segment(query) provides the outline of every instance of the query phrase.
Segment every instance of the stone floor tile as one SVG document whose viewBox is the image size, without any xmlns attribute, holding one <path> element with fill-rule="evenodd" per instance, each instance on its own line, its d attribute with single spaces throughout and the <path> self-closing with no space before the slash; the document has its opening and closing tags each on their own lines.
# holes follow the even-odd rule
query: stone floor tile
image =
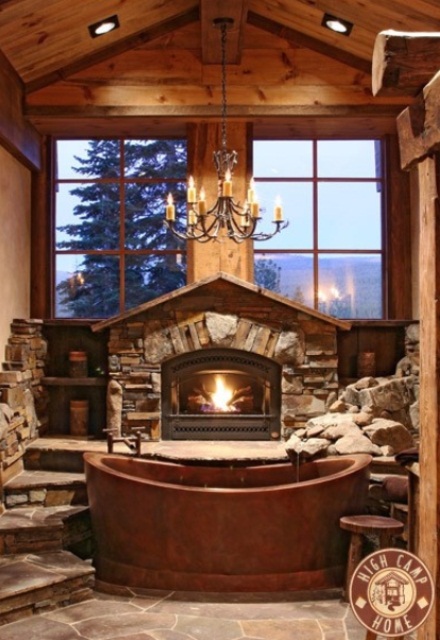
<svg viewBox="0 0 440 640">
<path fill-rule="evenodd" d="M 322 633 L 323 640 L 345 640 L 345 623 L 341 620 L 326 620 L 321 619 L 317 621 Z"/>
<path fill-rule="evenodd" d="M 100 617 L 112 615 L 116 616 L 140 612 L 140 608 L 130 602 L 126 601 L 121 602 L 115 601 L 110 602 L 102 600 L 91 599 L 83 602 L 65 607 L 45 614 L 45 617 L 49 619 L 67 623 L 77 623 L 91 619 L 95 619 Z"/>
<path fill-rule="evenodd" d="M 202 614 L 211 618 L 225 618 L 233 620 L 273 619 L 273 618 L 286 620 L 295 619 L 309 619 L 332 618 L 342 620 L 346 614 L 346 609 L 348 605 L 337 600 L 320 602 L 293 602 L 292 594 L 285 596 L 287 601 L 272 601 L 272 594 L 264 594 L 265 601 L 254 601 L 245 594 L 226 599 L 226 594 L 221 594 L 222 601 L 201 601 L 198 594 L 194 594 L 193 599 L 186 593 L 181 599 L 178 594 L 173 594 L 168 598 L 157 603 L 154 607 L 154 611 L 165 611 L 193 615 Z"/>
<path fill-rule="evenodd" d="M 195 640 L 230 640 L 235 640 L 242 637 L 243 633 L 240 625 L 236 620 L 220 619 L 213 619 L 208 617 L 185 615 L 178 615 L 175 630 L 188 635 Z"/>
<path fill-rule="evenodd" d="M 304 620 L 282 621 L 274 619 L 272 620 L 264 620 L 243 621 L 242 624 L 243 631 L 246 636 L 255 637 L 264 640 L 292 640 L 292 638 L 299 638 L 302 640 L 323 640 L 322 632 L 316 620 Z"/>
<path fill-rule="evenodd" d="M 125 635 L 120 635 L 112 636 L 112 640 L 155 640 L 154 636 L 147 632 L 142 632 L 140 633 L 131 634 Z"/>
<path fill-rule="evenodd" d="M 55 621 L 48 620 L 42 616 L 33 616 L 24 620 L 0 627 L 0 640 L 88 640 L 85 636 L 80 635 L 74 628 L 68 625 Z"/>
<path fill-rule="evenodd" d="M 155 630 L 151 632 L 155 640 L 193 640 L 193 638 L 185 633 L 179 631 L 173 630 Z M 210 640 L 210 637 L 205 639 Z"/>
<path fill-rule="evenodd" d="M 176 617 L 171 614 L 158 614 L 142 612 L 119 615 L 112 615 L 110 607 L 109 615 L 78 622 L 73 625 L 77 632 L 91 640 L 105 640 L 110 638 L 114 639 L 117 631 L 119 637 L 123 638 L 124 636 L 133 635 L 137 633 L 148 632 L 153 629 L 171 629 L 175 627 L 176 621 Z"/>
</svg>

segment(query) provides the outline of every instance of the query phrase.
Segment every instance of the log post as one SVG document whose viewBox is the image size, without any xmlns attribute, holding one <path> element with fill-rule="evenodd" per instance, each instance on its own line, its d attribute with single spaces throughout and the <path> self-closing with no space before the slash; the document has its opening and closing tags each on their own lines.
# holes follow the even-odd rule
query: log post
<svg viewBox="0 0 440 640">
<path fill-rule="evenodd" d="M 223 236 L 219 241 L 211 241 L 204 243 L 193 241 L 187 241 L 187 254 L 188 258 L 187 273 L 188 284 L 223 271 L 249 282 L 253 282 L 253 243 L 249 240 L 239 244 Z M 218 195 L 218 179 L 213 160 L 213 152 L 221 148 L 221 136 L 220 125 L 216 123 L 189 124 L 188 142 L 189 148 L 188 155 L 193 164 L 189 169 L 189 174 L 194 175 L 197 191 L 203 186 L 205 190 L 208 206 L 214 203 Z M 238 155 L 238 163 L 234 171 L 233 180 L 233 195 L 235 200 L 243 204 L 246 198 L 246 184 L 249 177 L 249 163 L 248 159 L 250 139 L 248 125 L 244 123 L 236 123 L 228 129 L 228 147 L 237 151 Z"/>
<path fill-rule="evenodd" d="M 420 628 L 417 636 L 419 640 L 436 640 L 440 635 L 440 504 L 440 314 L 438 302 L 440 298 L 440 130 L 438 125 L 440 116 L 440 34 L 379 34 L 373 61 L 374 93 L 378 94 L 392 88 L 395 95 L 414 95 L 421 81 L 425 84 L 416 101 L 404 110 L 397 119 L 401 166 L 406 170 L 412 169 L 415 179 L 412 185 L 418 196 L 412 199 L 414 208 L 413 215 L 418 218 L 419 236 L 418 266 L 419 276 L 420 338 L 420 475 L 418 517 L 418 542 L 415 552 L 426 564 L 433 578 L 435 590 L 435 603 L 427 620 Z M 436 74 L 431 80 L 425 73 Z"/>
<path fill-rule="evenodd" d="M 420 400 L 420 487 L 418 532 L 419 536 L 417 553 L 427 566 L 434 580 L 437 606 L 434 606 L 430 616 L 419 632 L 418 639 L 434 640 L 440 636 L 440 609 L 438 605 L 440 588 L 439 564 L 440 558 L 440 542 L 439 538 L 440 524 L 440 486 L 439 407 L 440 385 L 438 374 L 440 367 L 440 322 L 438 301 L 440 293 L 440 210 L 438 197 L 440 173 L 440 156 L 436 153 L 433 158 L 427 158 L 418 165 L 420 232 L 420 251 L 419 255 L 420 281 L 420 353 L 421 359 Z"/>
</svg>

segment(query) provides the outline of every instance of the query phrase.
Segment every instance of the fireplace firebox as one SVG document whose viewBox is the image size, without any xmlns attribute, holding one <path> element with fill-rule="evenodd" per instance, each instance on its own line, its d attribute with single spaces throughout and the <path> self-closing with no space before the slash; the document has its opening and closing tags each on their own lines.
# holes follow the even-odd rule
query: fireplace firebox
<svg viewBox="0 0 440 640">
<path fill-rule="evenodd" d="M 281 367 L 277 362 L 263 356 L 235 349 L 207 349 L 176 356 L 162 364 L 162 439 L 174 440 L 271 440 L 280 438 L 280 393 Z"/>
</svg>

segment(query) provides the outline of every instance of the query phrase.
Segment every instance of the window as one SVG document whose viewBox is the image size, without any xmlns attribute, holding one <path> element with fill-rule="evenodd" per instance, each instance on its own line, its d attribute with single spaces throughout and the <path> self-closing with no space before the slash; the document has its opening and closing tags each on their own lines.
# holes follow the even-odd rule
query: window
<svg viewBox="0 0 440 640">
<path fill-rule="evenodd" d="M 88 140 L 59 140 L 55 142 L 54 201 L 55 213 L 54 246 L 54 313 L 55 317 L 86 318 L 104 318 L 118 313 L 182 286 L 186 283 L 186 263 L 185 246 L 164 225 L 166 198 L 170 191 L 177 197 L 177 215 L 185 215 L 185 182 L 187 166 L 186 140 L 164 140 L 93 139 Z"/>
<path fill-rule="evenodd" d="M 383 232 L 384 179 L 382 169 L 382 145 L 380 140 L 313 140 L 283 141 L 254 141 L 254 174 L 259 200 L 265 203 L 269 209 L 277 194 L 281 197 L 285 218 L 289 220 L 289 227 L 263 245 L 255 244 L 255 279 L 258 284 L 335 317 L 367 319 L 382 318 L 384 314 L 383 293 L 383 267 L 384 263 Z M 269 218 L 263 223 L 269 231 L 271 223 Z"/>
</svg>

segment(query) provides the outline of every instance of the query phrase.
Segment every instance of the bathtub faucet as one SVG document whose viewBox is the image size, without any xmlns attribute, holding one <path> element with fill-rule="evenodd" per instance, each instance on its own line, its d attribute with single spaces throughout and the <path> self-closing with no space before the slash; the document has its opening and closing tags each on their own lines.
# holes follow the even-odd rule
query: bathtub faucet
<svg viewBox="0 0 440 640">
<path fill-rule="evenodd" d="M 145 430 L 145 427 L 136 427 L 132 429 L 134 435 L 126 436 L 118 436 L 116 430 L 112 429 L 103 429 L 103 431 L 107 433 L 107 447 L 108 453 L 113 453 L 114 449 L 114 443 L 122 442 L 134 453 L 136 457 L 140 457 L 141 453 L 142 435 Z"/>
</svg>

